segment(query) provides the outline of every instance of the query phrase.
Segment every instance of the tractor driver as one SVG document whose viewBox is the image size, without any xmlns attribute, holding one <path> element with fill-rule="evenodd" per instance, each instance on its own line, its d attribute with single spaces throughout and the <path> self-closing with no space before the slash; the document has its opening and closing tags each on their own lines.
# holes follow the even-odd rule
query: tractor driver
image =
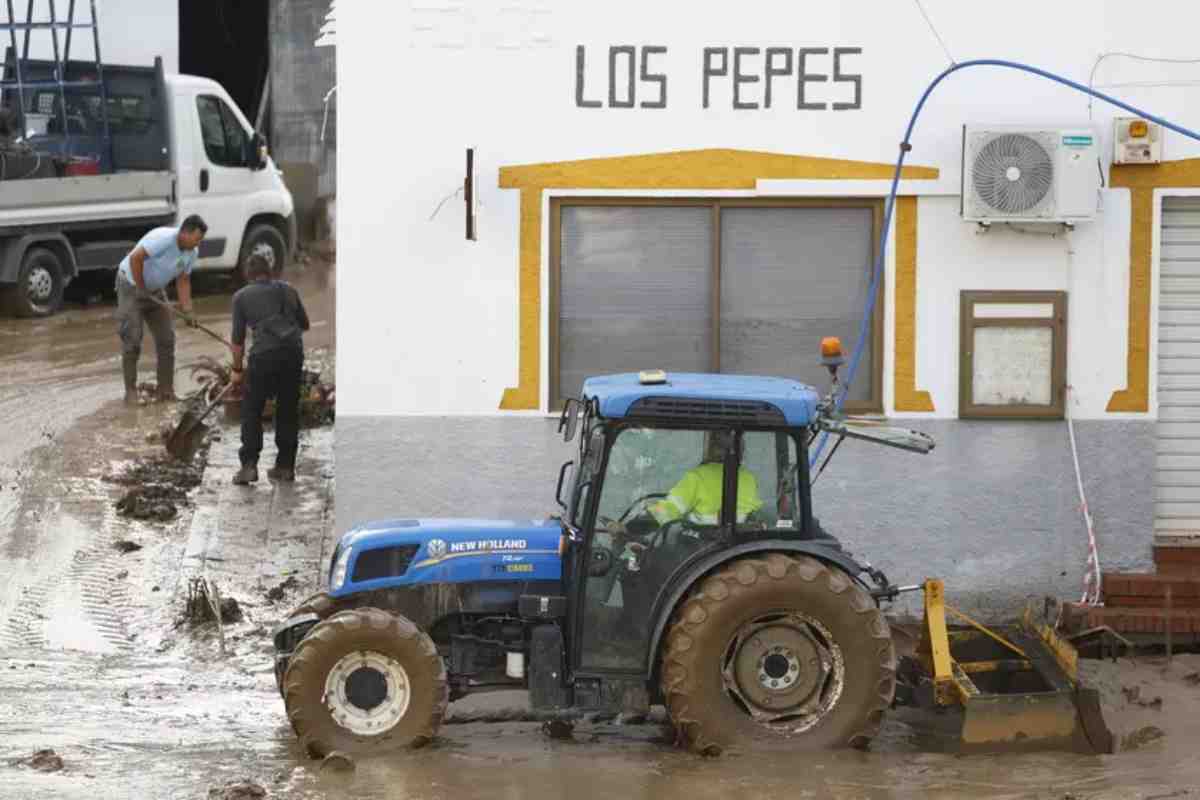
<svg viewBox="0 0 1200 800">
<path fill-rule="evenodd" d="M 682 517 L 689 523 L 712 526 L 718 525 L 723 496 L 723 471 L 725 455 L 735 444 L 734 434 L 724 431 L 715 431 L 705 434 L 705 452 L 701 463 L 684 474 L 665 499 L 647 508 L 660 526 Z M 749 516 L 763 506 L 755 476 L 749 469 L 740 463 L 744 454 L 744 445 L 739 453 L 736 518 L 738 523 L 744 523 Z"/>
<path fill-rule="evenodd" d="M 713 526 L 718 525 L 723 497 L 723 474 L 725 456 L 736 440 L 733 433 L 725 431 L 713 431 L 705 434 L 704 454 L 701 463 L 686 472 L 663 500 L 648 506 L 647 510 L 660 527 L 679 518 L 694 525 Z M 759 493 L 757 478 L 749 469 L 740 463 L 744 454 L 744 445 L 739 455 L 736 522 L 743 523 L 764 505 Z M 620 536 L 627 536 L 626 526 L 619 522 L 610 527 L 610 532 Z M 641 542 L 630 542 L 629 546 L 636 551 L 645 547 Z"/>
</svg>

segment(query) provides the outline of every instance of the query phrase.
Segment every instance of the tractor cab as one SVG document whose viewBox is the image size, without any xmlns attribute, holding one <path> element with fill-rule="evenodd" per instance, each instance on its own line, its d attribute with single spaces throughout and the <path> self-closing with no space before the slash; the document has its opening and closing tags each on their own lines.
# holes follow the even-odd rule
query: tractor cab
<svg viewBox="0 0 1200 800">
<path fill-rule="evenodd" d="M 574 480 L 565 497 L 561 480 L 558 497 L 568 538 L 563 567 L 575 644 L 571 666 L 578 673 L 645 672 L 656 625 L 676 580 L 709 555 L 766 540 L 820 541 L 823 547 L 838 547 L 814 522 L 809 491 L 808 444 L 819 397 L 811 387 L 783 378 L 657 372 L 608 376 L 587 380 L 580 399 L 567 401 L 559 427 L 570 441 L 579 429 L 579 460 L 564 465 L 561 477 L 574 467 Z"/>
</svg>

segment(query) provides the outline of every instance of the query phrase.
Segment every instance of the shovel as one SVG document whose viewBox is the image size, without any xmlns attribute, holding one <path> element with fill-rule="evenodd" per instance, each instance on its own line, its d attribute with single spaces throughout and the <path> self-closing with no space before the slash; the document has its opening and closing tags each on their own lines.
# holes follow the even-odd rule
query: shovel
<svg viewBox="0 0 1200 800">
<path fill-rule="evenodd" d="M 234 347 L 231 342 L 212 330 L 201 325 L 197 322 L 195 327 L 223 344 L 232 351 Z M 157 304 L 171 311 L 182 319 L 187 320 L 188 316 L 175 306 L 160 299 L 152 294 L 149 294 L 150 298 Z"/>
<path fill-rule="evenodd" d="M 202 422 L 220 402 L 233 386 L 231 380 L 214 398 L 211 402 L 199 410 L 194 406 L 186 411 L 166 441 L 166 449 L 171 456 L 181 461 L 190 462 L 199 448 L 205 433 L 210 429 Z"/>
</svg>

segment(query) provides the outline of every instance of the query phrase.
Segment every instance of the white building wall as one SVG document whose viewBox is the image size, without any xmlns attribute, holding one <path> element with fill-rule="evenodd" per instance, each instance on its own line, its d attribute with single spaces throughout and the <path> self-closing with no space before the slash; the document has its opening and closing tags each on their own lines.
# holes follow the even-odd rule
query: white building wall
<svg viewBox="0 0 1200 800">
<path fill-rule="evenodd" d="M 500 166 L 706 148 L 730 148 L 891 163 L 913 104 L 947 60 L 914 5 L 881 0 L 813 5 L 746 0 L 735 7 L 687 2 L 451 2 L 428 0 L 419 4 L 348 4 L 339 18 L 340 319 L 339 379 L 344 414 L 496 414 L 503 389 L 517 385 L 519 191 L 498 189 Z M 1098 221 L 1078 227 L 1068 241 L 997 231 L 981 236 L 958 219 L 957 196 L 925 196 L 918 205 L 917 388 L 930 391 L 939 417 L 957 416 L 958 292 L 965 289 L 1061 289 L 1069 292 L 1069 374 L 1076 417 L 1130 419 L 1139 415 L 1105 413 L 1110 395 L 1125 386 L 1129 258 L 1129 192 L 1104 190 Z M 984 4 L 928 0 L 924 6 L 956 58 L 995 57 L 1024 61 L 1085 83 L 1099 55 L 1111 49 L 1162 57 L 1200 57 L 1194 37 L 1200 6 L 1176 5 L 1172 13 L 1131 14 L 1128 3 L 1055 4 L 1015 0 L 980 25 Z M 1088 97 L 1039 78 L 992 67 L 956 73 L 935 92 L 915 132 L 909 164 L 940 168 L 933 194 L 958 191 L 961 124 L 1079 125 L 1089 122 Z M 845 70 L 864 76 L 861 110 L 800 111 L 794 107 L 796 80 L 776 80 L 774 109 L 733 110 L 729 77 L 712 84 L 711 107 L 702 109 L 702 57 L 705 46 L 862 47 L 862 55 L 845 57 Z M 577 45 L 587 47 L 586 98 L 607 95 L 607 51 L 611 45 L 667 46 L 650 67 L 668 76 L 666 109 L 575 107 Z M 1107 90 L 1187 127 L 1200 128 L 1196 86 L 1125 86 Z M 1200 65 L 1169 65 L 1108 58 L 1096 70 L 1097 85 L 1199 80 Z M 437 204 L 462 186 L 465 147 L 476 147 L 479 242 L 464 242 L 462 200 L 451 196 L 431 222 Z M 885 359 L 885 411 L 892 410 L 892 271 L 889 264 Z M 1113 109 L 1097 101 L 1091 111 L 1107 169 Z M 1200 144 L 1167 132 L 1164 158 L 1200 156 Z M 543 399 L 546 381 L 546 217 L 543 213 L 542 342 Z M 819 100 L 850 100 L 847 84 L 813 83 L 809 93 Z M 831 67 L 830 58 L 816 58 L 810 68 Z M 757 99 L 762 81 L 745 87 Z"/>
</svg>

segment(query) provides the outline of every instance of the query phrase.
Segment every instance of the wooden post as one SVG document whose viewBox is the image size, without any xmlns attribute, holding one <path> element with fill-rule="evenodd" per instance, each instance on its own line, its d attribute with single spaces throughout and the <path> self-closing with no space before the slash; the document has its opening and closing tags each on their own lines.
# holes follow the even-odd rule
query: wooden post
<svg viewBox="0 0 1200 800">
<path fill-rule="evenodd" d="M 1166 586 L 1165 604 L 1166 604 L 1165 622 L 1166 632 L 1166 668 L 1169 669 L 1172 659 L 1172 647 L 1173 643 L 1172 638 L 1173 633 L 1172 628 L 1172 602 L 1173 602 L 1171 585 Z"/>
</svg>

